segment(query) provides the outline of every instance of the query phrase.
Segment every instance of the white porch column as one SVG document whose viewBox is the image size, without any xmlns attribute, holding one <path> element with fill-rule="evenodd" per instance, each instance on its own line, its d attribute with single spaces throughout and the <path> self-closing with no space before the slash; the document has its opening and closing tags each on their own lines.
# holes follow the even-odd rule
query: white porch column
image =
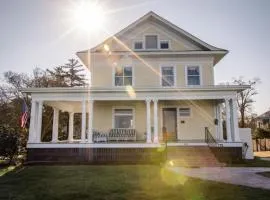
<svg viewBox="0 0 270 200">
<path fill-rule="evenodd" d="M 151 143 L 151 115 L 150 117 L 151 113 L 150 107 L 151 99 L 146 99 L 146 120 L 147 130 L 147 134 L 146 139 L 147 143 Z"/>
<path fill-rule="evenodd" d="M 219 139 L 222 141 L 224 141 L 223 133 L 223 129 L 222 116 L 222 105 L 220 102 L 218 105 L 218 125 L 219 135 Z"/>
<path fill-rule="evenodd" d="M 73 136 L 74 122 L 74 112 L 70 112 L 69 115 L 69 122 L 68 137 L 68 141 L 71 142 L 73 141 Z"/>
<path fill-rule="evenodd" d="M 231 130 L 231 121 L 230 116 L 231 116 L 230 112 L 231 114 L 230 110 L 229 99 L 225 99 L 226 115 L 226 125 L 227 137 L 227 141 L 230 142 L 232 141 Z"/>
<path fill-rule="evenodd" d="M 36 141 L 37 143 L 41 142 L 41 138 L 42 124 L 42 115 L 43 101 L 39 101 L 38 104 L 38 113 L 37 126 Z"/>
<path fill-rule="evenodd" d="M 88 104 L 88 143 L 93 143 L 92 137 L 93 129 L 93 105 L 94 101 L 90 99 L 88 102 L 89 106 Z"/>
<path fill-rule="evenodd" d="M 232 113 L 233 121 L 232 119 L 233 123 L 234 137 L 234 141 L 239 142 L 240 140 L 239 132 L 238 119 L 238 111 L 237 100 L 238 99 L 234 98 L 232 100 Z"/>
<path fill-rule="evenodd" d="M 36 127 L 36 106 L 37 102 L 33 100 L 32 99 L 31 106 L 30 122 L 30 126 L 29 133 L 28 142 L 31 143 L 35 141 Z"/>
<path fill-rule="evenodd" d="M 82 102 L 82 108 L 81 123 L 81 142 L 85 142 L 85 138 L 86 134 L 85 136 L 86 126 L 86 102 L 84 99 Z"/>
<path fill-rule="evenodd" d="M 154 104 L 154 141 L 152 142 L 157 143 L 159 142 L 158 133 L 158 99 L 155 99 L 153 100 Z"/>
<path fill-rule="evenodd" d="M 52 138 L 52 142 L 57 142 L 58 140 L 58 131 L 59 115 L 59 109 L 55 108 L 52 109 L 54 110 L 53 117 L 53 127 Z"/>
</svg>

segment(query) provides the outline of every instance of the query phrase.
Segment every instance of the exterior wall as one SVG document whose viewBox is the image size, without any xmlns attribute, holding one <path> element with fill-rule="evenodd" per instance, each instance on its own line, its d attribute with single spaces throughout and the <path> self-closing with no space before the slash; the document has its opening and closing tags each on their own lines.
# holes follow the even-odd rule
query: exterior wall
<svg viewBox="0 0 270 200">
<path fill-rule="evenodd" d="M 133 67 L 133 87 L 161 87 L 161 81 L 160 66 L 174 66 L 176 71 L 176 87 L 186 87 L 186 80 L 185 69 L 187 65 L 199 65 L 201 70 L 201 78 L 203 86 L 214 85 L 213 59 L 210 57 L 205 57 L 201 56 L 193 57 L 180 56 L 176 57 L 146 57 L 136 58 L 133 56 L 128 57 L 122 56 L 107 56 L 103 54 L 94 54 L 91 59 L 92 63 L 91 67 L 92 79 L 92 87 L 104 87 L 108 88 L 113 87 L 114 81 L 114 74 L 113 74 L 115 66 L 125 66 L 125 65 Z"/>
<path fill-rule="evenodd" d="M 159 138 L 162 139 L 162 108 L 169 107 L 191 107 L 191 116 L 188 118 L 183 118 L 178 117 L 178 121 L 177 121 L 179 129 L 178 130 L 179 140 L 204 140 L 205 134 L 205 127 L 208 127 L 212 135 L 216 138 L 216 129 L 214 124 L 214 120 L 215 116 L 214 109 L 215 101 L 205 100 L 200 100 L 196 101 L 158 101 L 158 108 Z M 112 122 L 113 112 L 113 107 L 121 107 L 123 108 L 127 107 L 134 108 L 135 117 L 134 122 L 135 128 L 137 132 L 137 139 L 141 140 L 145 139 L 146 127 L 146 108 L 145 101 L 111 101 L 107 102 L 103 101 L 96 101 L 94 104 L 94 109 L 93 128 L 101 130 L 110 130 L 113 126 Z M 154 127 L 153 103 L 151 103 L 151 126 Z M 181 124 L 184 119 L 185 123 Z"/>
<path fill-rule="evenodd" d="M 178 112 L 177 115 L 177 123 L 178 133 L 179 140 L 204 140 L 205 136 L 205 127 L 208 127 L 210 132 L 215 138 L 217 137 L 216 128 L 214 124 L 215 115 L 214 108 L 215 103 L 214 101 L 206 100 L 197 100 L 199 101 L 191 100 L 188 100 L 184 101 L 163 101 L 159 102 L 159 137 L 162 137 L 162 108 L 169 107 L 190 107 L 191 109 L 191 116 L 186 118 L 181 117 L 180 119 Z M 181 121 L 185 121 L 182 124 Z"/>
<path fill-rule="evenodd" d="M 134 108 L 134 128 L 136 129 L 137 133 L 137 140 L 142 140 L 144 139 L 144 135 L 146 131 L 146 108 L 145 101 L 111 101 L 107 102 L 103 101 L 96 101 L 94 104 L 93 126 L 94 129 L 104 130 L 107 131 L 113 128 L 113 108 L 123 108 L 127 107 L 130 108 Z"/>
<path fill-rule="evenodd" d="M 169 41 L 169 49 L 164 51 L 194 51 L 203 50 L 182 36 L 151 20 L 136 26 L 136 28 L 128 31 L 123 35 L 118 37 L 117 40 L 113 39 L 109 39 L 104 43 L 112 54 L 109 55 L 104 49 L 103 45 L 96 50 L 100 53 L 92 53 L 92 55 L 85 54 L 81 59 L 89 66 L 88 60 L 90 60 L 90 68 L 92 76 L 92 87 L 113 87 L 113 69 L 117 66 L 121 66 L 128 65 L 133 67 L 133 75 L 135 79 L 135 84 L 132 86 L 139 87 L 160 87 L 160 65 L 171 65 L 176 67 L 177 87 L 185 87 L 185 66 L 194 64 L 201 66 L 202 85 L 214 85 L 213 74 L 213 57 L 209 56 L 175 56 L 169 55 L 166 57 L 158 56 L 154 57 L 138 56 L 132 56 L 128 57 L 123 54 L 118 56 L 113 52 L 126 51 L 124 52 L 133 51 L 134 41 L 144 41 L 145 35 L 154 34 L 158 36 L 158 47 L 160 41 L 163 40 Z M 157 49 L 151 50 L 147 50 L 138 50 L 134 53 L 142 51 L 155 52 L 161 51 Z"/>
<path fill-rule="evenodd" d="M 121 44 L 115 40 L 107 40 L 106 43 L 109 46 L 111 51 L 125 51 L 131 49 L 133 50 L 133 45 L 134 41 L 143 41 L 144 43 L 144 39 L 145 35 L 157 35 L 158 37 L 158 41 L 165 40 L 169 41 L 170 49 L 168 50 L 178 51 L 197 50 L 201 50 L 199 47 L 186 40 L 186 39 L 161 25 L 157 23 L 149 21 L 142 23 L 135 28 L 126 32 L 125 34 L 118 37 L 118 40 L 121 40 Z M 103 47 L 97 50 L 101 51 Z"/>
</svg>

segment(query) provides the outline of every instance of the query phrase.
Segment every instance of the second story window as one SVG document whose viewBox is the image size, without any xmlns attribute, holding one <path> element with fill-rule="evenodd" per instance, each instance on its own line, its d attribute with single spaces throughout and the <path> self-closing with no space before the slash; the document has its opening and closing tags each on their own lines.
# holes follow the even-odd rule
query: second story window
<svg viewBox="0 0 270 200">
<path fill-rule="evenodd" d="M 161 68 L 161 73 L 162 83 L 161 83 L 163 87 L 171 87 L 175 86 L 175 74 L 174 67 L 172 66 L 164 66 L 162 67 Z"/>
<path fill-rule="evenodd" d="M 200 75 L 200 67 L 198 66 L 187 66 L 186 75 L 187 79 L 187 85 L 199 85 L 201 84 Z"/>
<path fill-rule="evenodd" d="M 145 38 L 145 49 L 157 49 L 158 47 L 158 40 L 157 35 L 146 35 Z"/>
<path fill-rule="evenodd" d="M 115 86 L 125 86 L 132 85 L 133 80 L 132 79 L 132 67 L 130 66 L 124 66 L 122 67 L 120 66 L 115 68 L 114 80 Z"/>
</svg>

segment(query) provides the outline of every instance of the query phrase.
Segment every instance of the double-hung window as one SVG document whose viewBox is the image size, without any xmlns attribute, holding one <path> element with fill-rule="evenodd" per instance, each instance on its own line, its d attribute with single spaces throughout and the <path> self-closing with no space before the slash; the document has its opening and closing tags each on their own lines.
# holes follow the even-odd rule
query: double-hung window
<svg viewBox="0 0 270 200">
<path fill-rule="evenodd" d="M 114 109 L 114 128 L 133 128 L 133 109 Z"/>
<path fill-rule="evenodd" d="M 175 86 L 175 74 L 174 67 L 172 66 L 162 66 L 161 69 L 161 73 L 162 83 L 161 83 L 163 87 L 171 87 Z"/>
<path fill-rule="evenodd" d="M 132 76 L 133 72 L 132 71 L 132 67 L 130 66 L 117 66 L 115 69 L 114 80 L 115 78 L 114 82 L 115 86 L 125 86 L 132 85 L 133 81 L 132 78 L 133 80 Z"/>
<path fill-rule="evenodd" d="M 200 67 L 198 66 L 187 66 L 187 71 L 186 69 L 187 73 L 186 75 L 187 77 L 187 85 L 201 85 L 201 81 L 200 76 L 201 76 L 200 71 Z"/>
</svg>

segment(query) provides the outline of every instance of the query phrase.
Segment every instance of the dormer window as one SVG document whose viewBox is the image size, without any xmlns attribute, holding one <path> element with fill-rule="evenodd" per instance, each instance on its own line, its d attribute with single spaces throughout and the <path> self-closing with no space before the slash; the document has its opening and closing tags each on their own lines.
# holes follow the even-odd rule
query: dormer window
<svg viewBox="0 0 270 200">
<path fill-rule="evenodd" d="M 169 49 L 169 41 L 160 41 L 160 49 Z"/>
<path fill-rule="evenodd" d="M 157 49 L 158 47 L 158 39 L 157 35 L 146 35 L 145 38 L 145 49 Z"/>
<path fill-rule="evenodd" d="M 137 50 L 142 50 L 143 48 L 143 42 L 141 41 L 135 41 L 134 44 L 134 49 Z"/>
</svg>

